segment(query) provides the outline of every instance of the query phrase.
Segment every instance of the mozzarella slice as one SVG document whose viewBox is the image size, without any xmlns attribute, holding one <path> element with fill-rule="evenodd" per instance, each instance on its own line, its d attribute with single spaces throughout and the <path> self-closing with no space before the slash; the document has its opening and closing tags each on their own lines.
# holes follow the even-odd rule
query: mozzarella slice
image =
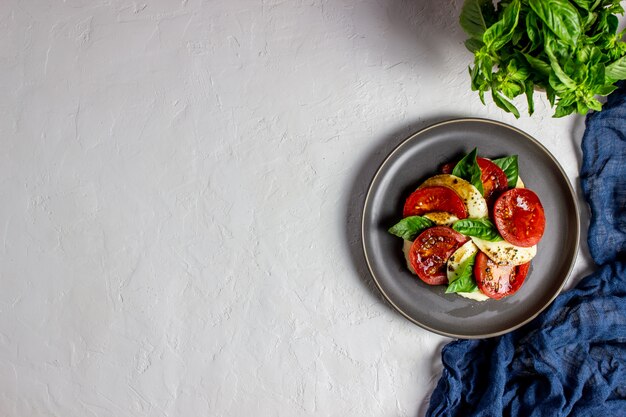
<svg viewBox="0 0 626 417">
<path fill-rule="evenodd" d="M 489 300 L 489 297 L 484 294 L 479 290 L 480 291 L 470 292 L 471 293 L 466 292 L 462 292 L 456 293 L 459 295 L 465 298 L 471 299 L 473 300 L 482 302 L 483 301 Z"/>
<path fill-rule="evenodd" d="M 448 282 L 454 281 L 458 276 L 460 272 L 459 268 L 462 263 L 466 260 L 470 258 L 478 252 L 478 247 L 470 240 L 461 246 L 452 254 L 448 260 L 447 265 L 447 272 Z"/>
<path fill-rule="evenodd" d="M 457 278 L 460 272 L 460 265 L 468 259 L 475 255 L 478 251 L 478 247 L 470 240 L 460 247 L 452 254 L 447 263 L 447 273 L 448 281 L 451 282 Z M 460 296 L 478 301 L 484 301 L 490 298 L 479 291 L 475 292 L 462 292 L 456 293 Z"/>
<path fill-rule="evenodd" d="M 518 175 L 517 181 L 515 187 L 516 188 L 525 188 L 525 185 L 520 176 Z"/>
<path fill-rule="evenodd" d="M 432 212 L 421 215 L 427 218 L 432 221 L 437 225 L 446 226 L 452 226 L 452 224 L 460 218 L 452 214 L 445 212 Z"/>
<path fill-rule="evenodd" d="M 486 201 L 478 190 L 470 183 L 456 176 L 447 174 L 441 174 L 428 178 L 419 188 L 434 186 L 443 186 L 451 189 L 456 192 L 465 204 L 468 212 L 468 217 L 473 218 L 483 218 L 488 216 L 488 210 Z"/>
<path fill-rule="evenodd" d="M 499 265 L 520 265 L 528 262 L 536 255 L 537 249 L 536 245 L 529 247 L 519 247 L 505 241 L 492 242 L 471 236 L 471 239 L 478 248 L 488 256 L 491 260 Z"/>
<path fill-rule="evenodd" d="M 404 240 L 403 251 L 408 269 L 414 274 L 416 274 L 416 273 L 411 264 L 409 259 L 409 255 L 410 249 L 413 244 L 413 241 L 408 240 Z"/>
</svg>

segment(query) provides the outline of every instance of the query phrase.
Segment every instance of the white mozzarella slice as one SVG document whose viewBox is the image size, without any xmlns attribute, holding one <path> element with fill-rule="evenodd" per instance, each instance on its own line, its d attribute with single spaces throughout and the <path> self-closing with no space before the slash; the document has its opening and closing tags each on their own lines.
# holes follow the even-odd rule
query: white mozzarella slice
<svg viewBox="0 0 626 417">
<path fill-rule="evenodd" d="M 536 255 L 537 249 L 536 245 L 529 247 L 519 247 L 505 241 L 491 242 L 475 237 L 471 237 L 472 240 L 478 248 L 488 256 L 491 260 L 499 265 L 520 265 L 528 262 Z"/>
<path fill-rule="evenodd" d="M 414 274 L 416 274 L 416 273 L 411 264 L 409 259 L 409 255 L 410 249 L 413 243 L 412 241 L 408 240 L 404 240 L 403 249 L 403 251 L 408 269 Z"/>
<path fill-rule="evenodd" d="M 432 221 L 437 225 L 444 226 L 451 226 L 455 221 L 459 220 L 457 216 L 446 212 L 432 212 L 421 215 L 427 218 Z"/>
<path fill-rule="evenodd" d="M 469 292 L 471 293 L 463 292 L 462 292 L 455 293 L 463 297 L 477 301 L 484 301 L 489 300 L 489 297 L 479 291 L 474 291 L 476 292 Z"/>
<path fill-rule="evenodd" d="M 456 192 L 465 204 L 468 213 L 468 217 L 473 218 L 483 218 L 488 216 L 488 210 L 486 201 L 476 187 L 459 177 L 447 174 L 441 174 L 428 178 L 419 188 L 434 186 L 441 186 L 449 188 Z"/>
<path fill-rule="evenodd" d="M 448 281 L 450 282 L 456 279 L 460 272 L 460 265 L 478 252 L 478 247 L 470 240 L 457 249 L 450 257 L 447 264 L 447 273 Z M 477 301 L 484 301 L 490 298 L 479 291 L 475 292 L 459 292 L 457 294 L 463 297 Z"/>
<path fill-rule="evenodd" d="M 478 252 L 478 247 L 470 240 L 464 244 L 457 249 L 450 257 L 447 262 L 447 272 L 448 282 L 454 281 L 458 276 L 460 272 L 459 268 L 462 263 L 466 260 L 470 258 Z"/>
</svg>

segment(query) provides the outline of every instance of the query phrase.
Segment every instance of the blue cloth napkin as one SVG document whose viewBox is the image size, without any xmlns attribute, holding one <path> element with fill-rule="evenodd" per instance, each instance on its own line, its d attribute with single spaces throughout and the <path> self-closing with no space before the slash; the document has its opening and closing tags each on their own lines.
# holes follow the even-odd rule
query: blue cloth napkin
<svg viewBox="0 0 626 417">
<path fill-rule="evenodd" d="M 588 115 L 582 143 L 583 163 L 580 174 L 583 192 L 592 210 L 588 241 L 590 252 L 598 267 L 596 272 L 582 280 L 576 288 L 562 294 L 535 320 L 514 332 L 495 338 L 480 340 L 460 340 L 447 344 L 442 351 L 443 373 L 431 397 L 427 416 L 551 416 L 600 416 L 605 417 L 626 416 L 626 83 L 610 95 L 602 111 Z"/>
</svg>

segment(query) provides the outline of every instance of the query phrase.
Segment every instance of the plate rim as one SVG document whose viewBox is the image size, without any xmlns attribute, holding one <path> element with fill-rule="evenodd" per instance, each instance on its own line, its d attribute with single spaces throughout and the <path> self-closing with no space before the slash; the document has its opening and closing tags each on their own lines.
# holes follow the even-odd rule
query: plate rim
<svg viewBox="0 0 626 417">
<path fill-rule="evenodd" d="M 579 255 L 581 231 L 580 218 L 580 209 L 576 193 L 566 173 L 559 162 L 543 144 L 527 133 L 513 126 L 506 123 L 490 119 L 474 117 L 464 117 L 444 120 L 429 125 L 411 134 L 394 147 L 379 165 L 368 186 L 363 205 L 361 220 L 361 239 L 363 252 L 369 272 L 378 289 L 388 303 L 399 313 L 414 324 L 428 331 L 448 337 L 464 339 L 478 339 L 496 337 L 513 331 L 532 321 L 550 305 L 562 291 L 570 277 Z M 529 317 L 517 324 L 496 332 L 466 335 L 449 332 L 431 327 L 413 318 L 396 304 L 383 289 L 372 267 L 366 246 L 365 221 L 369 203 L 372 192 L 372 187 L 383 170 L 389 162 L 391 158 L 415 138 L 431 130 L 448 125 L 467 122 L 496 125 L 513 131 L 529 140 L 541 150 L 555 165 L 564 179 L 573 202 L 576 223 L 575 238 L 575 246 L 572 260 L 565 275 L 558 288 L 545 304 Z"/>
</svg>

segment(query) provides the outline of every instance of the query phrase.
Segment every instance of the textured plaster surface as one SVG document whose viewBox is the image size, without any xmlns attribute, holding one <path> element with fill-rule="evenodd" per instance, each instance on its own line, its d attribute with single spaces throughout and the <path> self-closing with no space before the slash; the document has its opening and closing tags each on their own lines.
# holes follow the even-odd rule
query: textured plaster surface
<svg viewBox="0 0 626 417">
<path fill-rule="evenodd" d="M 340 0 L 166 0 L 141 2 L 114 0 L 3 0 L 0 8 L 0 416 L 421 416 L 440 371 L 439 349 L 450 340 L 420 329 L 391 310 L 373 288 L 361 254 L 359 224 L 364 193 L 374 170 L 388 152 L 408 134 L 435 121 L 460 116 L 488 117 L 510 123 L 535 136 L 560 159 L 576 189 L 582 118 L 552 119 L 544 101 L 538 103 L 537 115 L 516 120 L 491 104 L 485 108 L 469 89 L 464 38 L 457 24 L 460 1 Z M 570 284 L 582 276 L 590 265 L 583 251 Z"/>
</svg>

